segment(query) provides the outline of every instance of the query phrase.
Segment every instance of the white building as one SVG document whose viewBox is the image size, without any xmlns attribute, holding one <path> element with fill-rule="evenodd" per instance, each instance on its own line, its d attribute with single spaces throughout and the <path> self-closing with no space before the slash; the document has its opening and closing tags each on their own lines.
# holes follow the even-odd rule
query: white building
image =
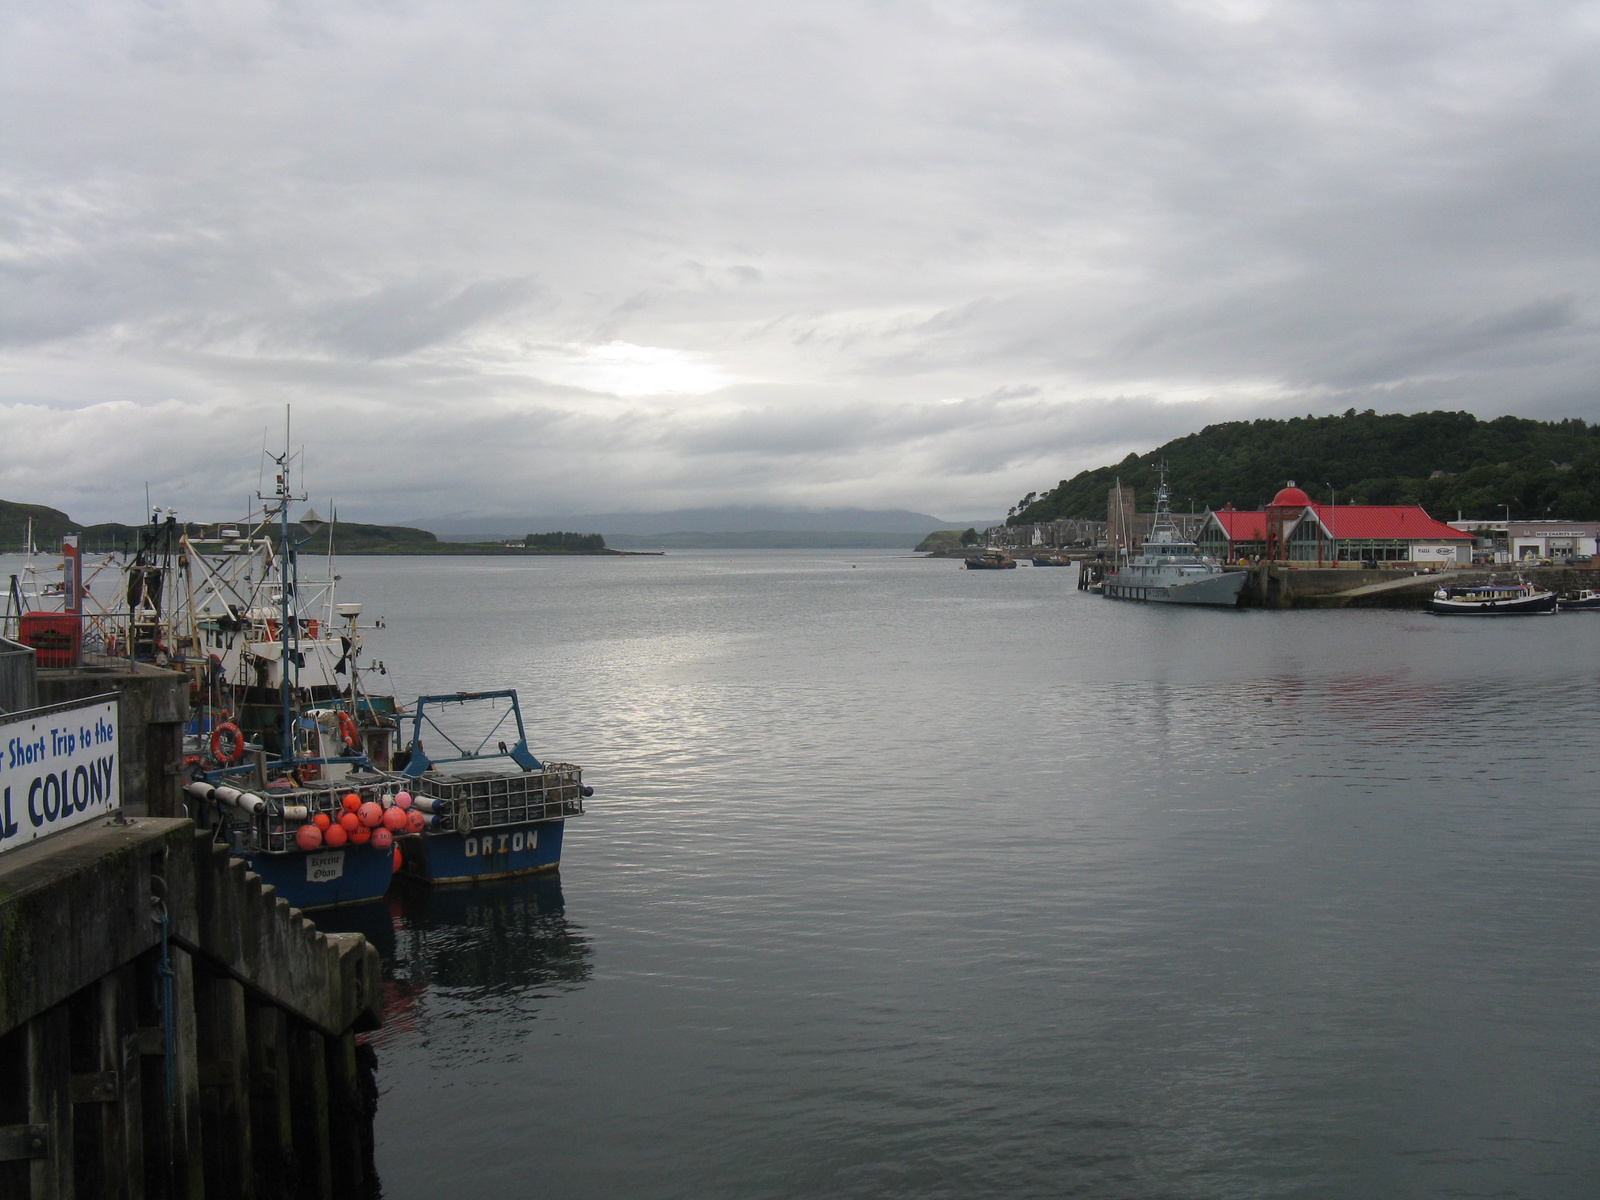
<svg viewBox="0 0 1600 1200">
<path fill-rule="evenodd" d="M 1578 522 L 1547 520 L 1513 521 L 1505 523 L 1511 556 L 1514 561 L 1545 558 L 1557 561 L 1576 556 L 1594 556 L 1600 552 L 1600 522 Z"/>
</svg>

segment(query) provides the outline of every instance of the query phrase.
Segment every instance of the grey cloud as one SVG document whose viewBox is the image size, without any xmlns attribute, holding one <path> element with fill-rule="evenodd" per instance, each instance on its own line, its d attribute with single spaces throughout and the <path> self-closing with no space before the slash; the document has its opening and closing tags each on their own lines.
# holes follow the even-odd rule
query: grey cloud
<svg viewBox="0 0 1600 1200">
<path fill-rule="evenodd" d="M 778 501 L 977 511 L 1214 419 L 1348 408 L 1448 407 L 1594 417 L 1600 33 L 1590 6 L 1215 0 L 1043 5 L 970 0 L 763 7 L 722 0 L 417 3 L 28 4 L 0 13 L 0 496 L 125 509 L 177 444 L 209 464 L 166 482 L 192 506 L 231 502 L 284 402 L 305 406 L 310 461 L 358 495 L 340 505 L 376 518 L 432 510 L 625 508 Z M 91 486 L 53 467 L 94 426 L 118 439 Z M 364 450 L 374 438 L 418 448 L 403 480 Z"/>
<path fill-rule="evenodd" d="M 303 333 L 307 340 L 340 352 L 373 359 L 391 358 L 427 347 L 509 311 L 529 299 L 531 288 L 526 280 L 480 280 L 458 288 L 442 287 L 434 281 L 416 281 L 389 285 L 364 296 L 330 302 L 308 316 Z"/>
</svg>

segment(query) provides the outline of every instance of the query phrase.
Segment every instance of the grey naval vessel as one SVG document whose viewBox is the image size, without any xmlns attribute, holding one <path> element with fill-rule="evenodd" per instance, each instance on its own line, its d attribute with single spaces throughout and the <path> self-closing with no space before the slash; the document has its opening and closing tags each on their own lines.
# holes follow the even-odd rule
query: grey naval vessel
<svg viewBox="0 0 1600 1200">
<path fill-rule="evenodd" d="M 1168 489 L 1163 471 L 1152 529 L 1139 554 L 1129 556 L 1104 580 L 1101 591 L 1105 598 L 1191 605 L 1235 607 L 1247 574 L 1241 570 L 1226 570 L 1213 559 L 1201 556 L 1197 546 L 1183 537 L 1171 515 Z"/>
</svg>

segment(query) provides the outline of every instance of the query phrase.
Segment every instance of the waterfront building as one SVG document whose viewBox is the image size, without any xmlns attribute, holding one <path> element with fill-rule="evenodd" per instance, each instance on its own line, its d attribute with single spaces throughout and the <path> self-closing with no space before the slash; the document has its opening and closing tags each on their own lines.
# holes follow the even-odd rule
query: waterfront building
<svg viewBox="0 0 1600 1200">
<path fill-rule="evenodd" d="M 1515 561 L 1546 559 L 1557 561 L 1600 553 L 1600 522 L 1578 522 L 1555 520 L 1528 520 L 1505 522 L 1511 558 Z"/>
<path fill-rule="evenodd" d="M 1345 562 L 1398 562 L 1471 565 L 1474 535 L 1433 519 L 1418 505 L 1331 505 L 1318 503 L 1292 484 L 1279 492 L 1264 511 L 1240 511 L 1229 507 L 1208 512 L 1197 541 L 1203 552 L 1222 561 L 1239 561 L 1256 555 L 1270 560 L 1329 565 Z"/>
<path fill-rule="evenodd" d="M 1266 547 L 1266 514 L 1261 511 L 1237 510 L 1230 504 L 1219 510 L 1207 510 L 1195 539 L 1201 553 L 1223 562 L 1236 562 L 1264 556 Z"/>
</svg>

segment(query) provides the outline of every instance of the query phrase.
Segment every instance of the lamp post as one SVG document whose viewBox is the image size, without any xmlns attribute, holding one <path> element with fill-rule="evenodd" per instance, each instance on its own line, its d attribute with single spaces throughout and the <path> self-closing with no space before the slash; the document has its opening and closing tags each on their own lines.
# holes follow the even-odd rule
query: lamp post
<svg viewBox="0 0 1600 1200">
<path fill-rule="evenodd" d="M 1333 559 L 1336 569 L 1340 563 L 1338 542 L 1336 532 L 1336 492 L 1331 483 L 1324 483 L 1330 492 L 1330 516 L 1328 530 L 1333 543 Z"/>
</svg>

